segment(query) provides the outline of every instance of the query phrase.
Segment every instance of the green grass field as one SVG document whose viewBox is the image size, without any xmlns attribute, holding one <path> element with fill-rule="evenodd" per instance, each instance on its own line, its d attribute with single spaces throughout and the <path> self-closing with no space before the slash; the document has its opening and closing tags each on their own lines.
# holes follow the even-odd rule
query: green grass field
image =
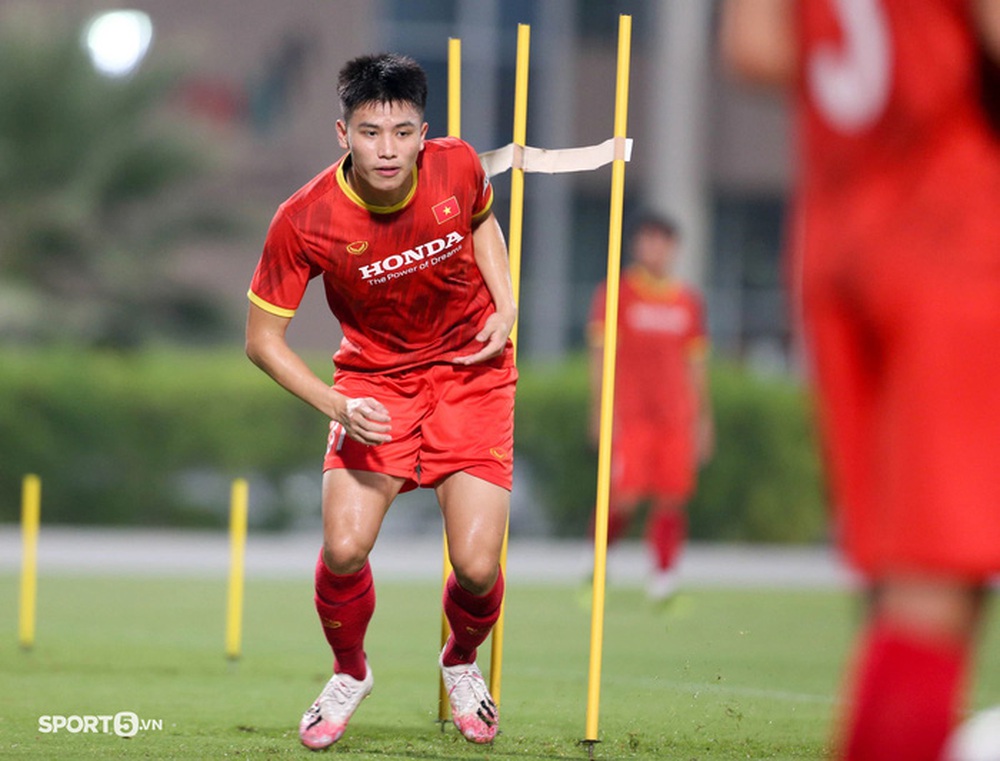
<svg viewBox="0 0 1000 761">
<path fill-rule="evenodd" d="M 297 740 L 297 720 L 329 676 L 329 654 L 312 610 L 310 581 L 247 580 L 242 660 L 232 663 L 223 656 L 225 580 L 41 576 L 36 646 L 26 653 L 17 646 L 17 578 L 0 576 L 3 641 L 0 645 L 0 756 L 15 758 L 126 758 L 193 759 L 309 757 Z M 667 612 L 651 609 L 638 588 L 608 588 L 596 759 L 822 759 L 826 753 L 838 682 L 854 627 L 854 599 L 836 591 L 691 590 Z M 492 747 L 470 746 L 450 725 L 442 732 L 436 721 L 440 588 L 435 583 L 380 582 L 377 608 L 367 643 L 377 685 L 332 753 L 380 759 L 587 759 L 589 751 L 577 743 L 585 734 L 590 618 L 572 587 L 508 585 L 501 702 L 502 732 Z M 162 725 L 123 739 L 112 732 L 39 732 L 40 716 L 108 716 L 125 711 Z M 977 685 L 977 703 L 998 702 L 1000 679 Z"/>
</svg>

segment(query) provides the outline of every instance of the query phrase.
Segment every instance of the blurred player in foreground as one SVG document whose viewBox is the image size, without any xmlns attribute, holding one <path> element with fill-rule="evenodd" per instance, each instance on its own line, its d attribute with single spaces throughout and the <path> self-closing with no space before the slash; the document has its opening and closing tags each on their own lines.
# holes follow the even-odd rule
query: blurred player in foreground
<svg viewBox="0 0 1000 761">
<path fill-rule="evenodd" d="M 335 128 L 345 155 L 285 201 L 274 215 L 250 289 L 246 347 L 249 357 L 279 384 L 332 419 L 322 481 L 323 543 L 315 574 L 315 604 L 334 657 L 333 676 L 301 721 L 300 737 L 304 745 L 319 750 L 339 740 L 357 706 L 372 690 L 373 679 L 364 648 L 364 635 L 376 605 L 369 557 L 385 514 L 399 492 L 421 486 L 434 488 L 442 511 L 454 574 L 447 580 L 443 604 L 452 632 L 439 658 L 455 725 L 472 743 L 492 742 L 499 714 L 474 658 L 498 617 L 505 587 L 499 564 L 512 484 L 513 410 L 516 375 L 509 336 L 516 314 L 503 235 L 491 211 L 493 191 L 473 148 L 458 139 L 426 139 L 426 73 L 413 59 L 388 54 L 354 59 L 341 70 L 337 87 L 343 113 Z M 330 308 L 344 330 L 332 386 L 317 377 L 286 342 L 285 334 L 310 279 L 321 276 Z"/>
<path fill-rule="evenodd" d="M 678 584 L 676 564 L 687 534 L 685 506 L 694 491 L 698 466 L 710 456 L 713 440 L 713 425 L 707 385 L 707 342 L 702 301 L 698 292 L 675 279 L 674 270 L 680 243 L 675 223 L 666 218 L 647 214 L 634 225 L 629 240 L 629 263 L 620 284 L 612 448 L 612 477 L 608 524 L 608 544 L 622 537 L 645 498 L 650 500 L 645 533 L 655 569 L 648 586 L 649 597 L 660 602 L 674 595 Z M 599 285 L 593 296 L 589 329 L 591 349 L 591 438 L 597 444 L 600 418 L 606 290 L 606 283 Z"/>
<path fill-rule="evenodd" d="M 1000 569 L 1000 141 L 989 116 L 998 101 L 994 68 L 1000 57 L 1000 3 L 990 0 L 727 0 L 722 21 L 722 48 L 731 66 L 754 81 L 788 83 L 794 92 L 799 134 L 795 222 L 791 232 L 792 263 L 817 390 L 835 506 L 835 532 L 848 558 L 870 581 L 870 611 L 858 643 L 839 741 L 838 757 L 852 761 L 936 761 L 960 714 L 988 579 Z"/>
</svg>

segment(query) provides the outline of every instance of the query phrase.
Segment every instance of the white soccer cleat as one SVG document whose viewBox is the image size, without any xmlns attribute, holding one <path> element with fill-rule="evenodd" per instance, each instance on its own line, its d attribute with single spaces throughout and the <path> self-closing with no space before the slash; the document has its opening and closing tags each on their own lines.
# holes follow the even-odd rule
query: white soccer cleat
<svg viewBox="0 0 1000 761">
<path fill-rule="evenodd" d="M 439 659 L 444 683 L 450 702 L 453 723 L 468 741 L 481 744 L 489 743 L 493 741 L 498 729 L 499 714 L 498 709 L 488 690 L 481 672 L 476 663 L 447 667 Z"/>
<path fill-rule="evenodd" d="M 942 761 L 996 761 L 1000 756 L 1000 705 L 977 712 L 958 726 L 952 734 L 942 756 Z"/>
<path fill-rule="evenodd" d="M 654 573 L 647 584 L 647 596 L 654 603 L 666 603 L 675 597 L 680 587 L 680 578 L 678 572 L 672 568 L 667 570 L 659 570 Z"/>
<path fill-rule="evenodd" d="M 373 685 L 373 674 L 366 661 L 366 677 L 360 681 L 346 674 L 335 673 L 326 685 L 314 703 L 305 713 L 300 723 L 299 732 L 301 742 L 310 749 L 319 750 L 329 747 L 342 737 L 353 714 L 363 700 L 371 693 Z"/>
</svg>

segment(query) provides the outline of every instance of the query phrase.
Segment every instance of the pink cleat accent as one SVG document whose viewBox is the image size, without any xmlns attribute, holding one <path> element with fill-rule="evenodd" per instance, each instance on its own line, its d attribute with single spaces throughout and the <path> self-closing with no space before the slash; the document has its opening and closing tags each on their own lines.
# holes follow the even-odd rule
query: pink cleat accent
<svg viewBox="0 0 1000 761">
<path fill-rule="evenodd" d="M 476 664 L 461 664 L 449 667 L 442 664 L 439 659 L 443 678 L 451 708 L 453 723 L 468 741 L 479 744 L 492 743 L 498 730 L 499 711 L 488 690 L 480 670 Z"/>
<path fill-rule="evenodd" d="M 302 744 L 313 750 L 320 750 L 328 747 L 338 741 L 346 731 L 349 720 L 362 701 L 371 693 L 373 685 L 373 674 L 366 662 L 366 672 L 364 680 L 360 681 L 346 674 L 334 674 L 312 706 L 304 714 L 299 727 L 299 733 Z"/>
</svg>

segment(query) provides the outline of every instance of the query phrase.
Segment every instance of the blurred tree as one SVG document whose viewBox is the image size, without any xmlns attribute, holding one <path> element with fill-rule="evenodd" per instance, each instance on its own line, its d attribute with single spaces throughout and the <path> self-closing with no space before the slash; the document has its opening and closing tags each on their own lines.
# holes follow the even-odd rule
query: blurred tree
<svg viewBox="0 0 1000 761">
<path fill-rule="evenodd" d="M 152 337 L 203 338 L 219 333 L 225 321 L 209 297 L 169 278 L 166 255 L 182 238 L 233 232 L 225 215 L 205 208 L 202 200 L 184 191 L 206 164 L 207 148 L 177 118 L 171 119 L 169 103 L 178 73 L 143 67 L 128 77 L 110 78 L 96 72 L 80 42 L 80 27 L 50 18 L 5 20 L 0 33 L 0 339 L 39 342 L 71 342 L 120 347 L 134 346 Z"/>
</svg>

